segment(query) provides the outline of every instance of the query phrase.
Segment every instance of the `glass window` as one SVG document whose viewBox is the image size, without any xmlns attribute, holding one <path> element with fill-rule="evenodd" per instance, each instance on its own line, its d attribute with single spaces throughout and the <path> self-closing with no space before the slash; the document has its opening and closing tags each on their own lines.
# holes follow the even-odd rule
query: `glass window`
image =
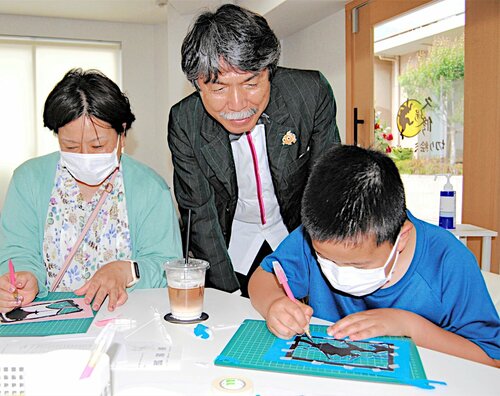
<svg viewBox="0 0 500 396">
<path fill-rule="evenodd" d="M 47 96 L 68 70 L 79 67 L 83 69 L 99 69 L 121 87 L 121 48 L 119 43 L 75 41 L 10 37 L 0 36 L 0 112 L 2 123 L 0 130 L 0 194 L 0 210 L 3 205 L 4 199 L 13 170 L 23 162 L 30 158 L 46 154 L 58 150 L 57 140 L 48 129 L 43 127 L 43 107 Z"/>
<path fill-rule="evenodd" d="M 456 223 L 461 223 L 463 145 L 464 41 L 465 1 L 444 0 L 433 2 L 429 5 L 376 26 L 374 31 L 375 79 L 375 117 L 374 136 L 375 146 L 389 154 L 399 168 L 406 190 L 407 206 L 415 216 L 437 224 L 439 215 L 440 192 L 448 181 L 444 175 L 449 175 L 456 194 Z"/>
</svg>

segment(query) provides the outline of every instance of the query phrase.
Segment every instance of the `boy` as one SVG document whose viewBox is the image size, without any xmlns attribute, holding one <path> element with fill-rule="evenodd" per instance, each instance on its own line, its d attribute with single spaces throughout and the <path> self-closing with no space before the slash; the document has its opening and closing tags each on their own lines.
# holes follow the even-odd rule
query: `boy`
<svg viewBox="0 0 500 396">
<path fill-rule="evenodd" d="M 305 332 L 312 315 L 335 323 L 328 328 L 328 334 L 340 339 L 346 337 L 356 340 L 387 335 L 411 337 L 417 345 L 500 368 L 500 320 L 489 295 L 474 257 L 470 251 L 448 231 L 416 219 L 406 210 L 404 188 L 396 166 L 388 157 L 381 153 L 352 146 L 340 146 L 327 151 L 314 166 L 303 196 L 301 213 L 303 224 L 286 238 L 274 253 L 267 256 L 250 280 L 249 289 L 252 304 L 266 320 L 269 330 L 281 339 Z M 296 298 L 308 298 L 308 305 L 289 300 L 273 274 L 272 263 L 276 260 L 280 262 L 288 278 L 289 284 Z"/>
</svg>

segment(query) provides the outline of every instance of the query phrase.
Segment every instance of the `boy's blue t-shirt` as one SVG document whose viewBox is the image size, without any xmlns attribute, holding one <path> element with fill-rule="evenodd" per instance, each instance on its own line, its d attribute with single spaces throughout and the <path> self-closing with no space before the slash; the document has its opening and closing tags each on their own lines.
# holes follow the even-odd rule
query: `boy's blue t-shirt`
<svg viewBox="0 0 500 396">
<path fill-rule="evenodd" d="M 413 312 L 427 319 L 444 329 L 457 334 L 477 344 L 493 359 L 500 359 L 500 320 L 487 289 L 474 255 L 451 233 L 441 228 L 417 219 L 408 212 L 408 217 L 416 229 L 416 245 L 413 259 L 405 275 L 396 284 L 363 297 L 354 297 L 335 290 L 323 275 L 305 231 L 302 226 L 293 231 L 271 255 L 267 256 L 261 264 L 262 268 L 268 272 L 273 272 L 272 264 L 273 260 L 278 260 L 286 273 L 290 287 L 296 298 L 309 297 L 309 304 L 314 310 L 315 317 L 334 322 L 350 314 L 366 310 L 380 308 L 396 308 Z"/>
</svg>

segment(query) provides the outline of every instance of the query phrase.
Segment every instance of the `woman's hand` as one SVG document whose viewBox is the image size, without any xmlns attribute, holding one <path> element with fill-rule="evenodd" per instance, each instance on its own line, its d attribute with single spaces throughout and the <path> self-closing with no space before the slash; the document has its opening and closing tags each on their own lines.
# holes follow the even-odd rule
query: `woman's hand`
<svg viewBox="0 0 500 396">
<path fill-rule="evenodd" d="M 374 309 L 351 314 L 343 318 L 328 328 L 327 333 L 335 338 L 340 339 L 347 337 L 354 341 L 369 338 L 383 336 L 411 336 L 412 323 L 416 315 L 410 312 L 398 309 L 388 308 Z"/>
<path fill-rule="evenodd" d="M 33 301 L 38 293 L 38 283 L 36 277 L 30 272 L 25 271 L 15 272 L 16 282 L 15 286 L 11 285 L 9 273 L 3 274 L 0 278 L 0 312 L 3 313 L 9 312 L 16 308 L 27 305 Z M 14 293 L 17 291 L 18 298 L 16 300 Z"/>
<path fill-rule="evenodd" d="M 268 329 L 279 338 L 288 339 L 297 334 L 303 334 L 305 330 L 309 327 L 309 323 L 313 313 L 313 308 L 298 301 L 291 301 L 286 295 L 275 300 L 270 306 L 266 316 L 266 320 Z"/>
<path fill-rule="evenodd" d="M 101 306 L 106 297 L 109 296 L 108 303 L 108 310 L 113 312 L 116 307 L 123 305 L 127 301 L 128 297 L 126 290 L 126 286 L 131 279 L 130 266 L 130 261 L 113 261 L 101 267 L 84 286 L 74 291 L 78 295 L 85 295 L 85 303 L 90 304 L 93 300 L 92 308 L 97 311 Z"/>
</svg>

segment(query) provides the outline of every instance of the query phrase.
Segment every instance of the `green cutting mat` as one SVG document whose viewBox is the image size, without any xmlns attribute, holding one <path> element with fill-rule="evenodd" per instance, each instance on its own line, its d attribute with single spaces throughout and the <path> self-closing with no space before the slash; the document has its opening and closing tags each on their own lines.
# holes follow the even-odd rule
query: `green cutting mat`
<svg viewBox="0 0 500 396">
<path fill-rule="evenodd" d="M 61 320 L 53 321 L 22 323 L 10 325 L 4 325 L 0 324 L 0 337 L 45 336 L 53 335 L 85 333 L 90 326 L 95 316 L 95 310 L 94 312 L 94 316 L 89 318 Z M 76 298 L 80 297 L 71 292 L 49 292 L 47 296 L 43 298 L 36 298 L 34 302 L 57 300 L 69 298 Z"/>
<path fill-rule="evenodd" d="M 370 340 L 376 345 L 396 345 L 394 356 L 391 355 L 390 368 L 386 370 L 374 369 L 368 369 L 364 366 L 356 367 L 345 365 L 341 363 L 336 365 L 330 364 L 329 359 L 323 357 L 323 364 L 317 364 L 317 362 L 292 360 L 286 358 L 284 352 L 279 356 L 281 345 L 287 342 L 279 339 L 269 332 L 264 321 L 260 320 L 245 320 L 221 353 L 215 360 L 215 365 L 289 373 L 306 375 L 330 377 L 369 381 L 408 384 L 425 388 L 433 388 L 427 379 L 416 347 L 412 340 L 404 337 L 381 337 Z M 310 330 L 316 343 L 324 336 L 324 340 L 335 342 L 334 340 L 329 339 L 326 333 L 327 326 L 319 325 L 311 325 Z M 301 350 L 315 350 L 317 355 L 324 356 L 318 349 L 309 347 L 304 343 L 305 347 Z M 340 362 L 359 359 L 359 354 L 355 358 L 349 357 L 338 358 Z M 276 356 L 269 357 L 271 350 L 271 355 L 276 352 Z M 290 341 L 284 345 L 290 345 Z"/>
</svg>

